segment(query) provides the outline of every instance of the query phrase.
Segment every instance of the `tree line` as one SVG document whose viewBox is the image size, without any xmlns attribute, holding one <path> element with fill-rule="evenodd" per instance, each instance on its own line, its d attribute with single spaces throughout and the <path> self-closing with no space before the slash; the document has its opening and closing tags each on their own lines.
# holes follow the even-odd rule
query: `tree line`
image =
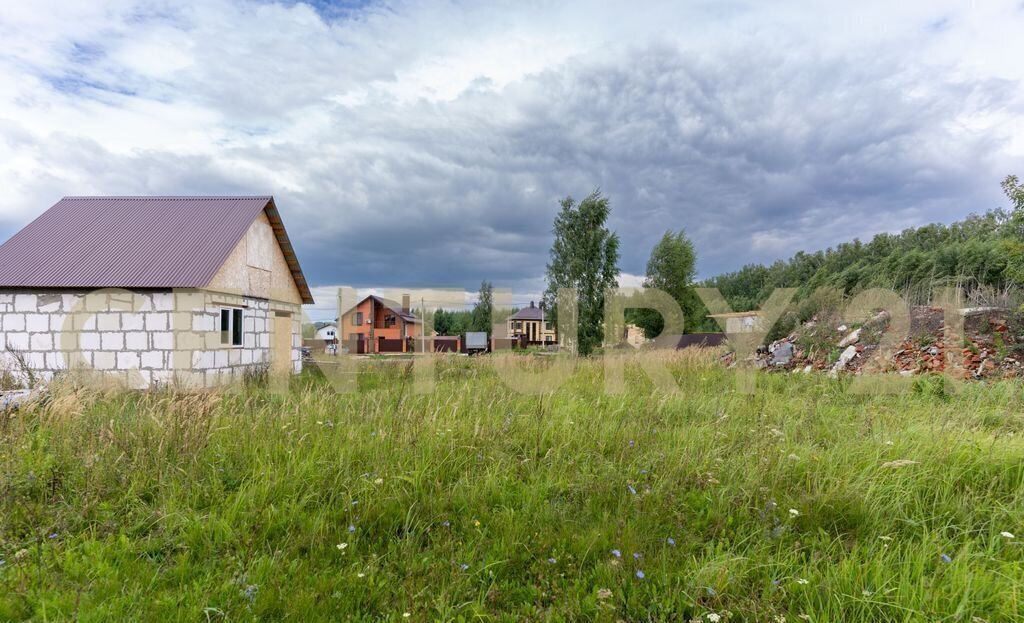
<svg viewBox="0 0 1024 623">
<path fill-rule="evenodd" d="M 908 229 L 898 234 L 878 234 L 867 244 L 857 239 L 820 252 L 797 252 L 793 257 L 766 265 L 752 263 L 737 270 L 696 283 L 696 250 L 683 229 L 666 231 L 653 248 L 645 272 L 644 288 L 658 288 L 671 296 L 684 312 L 684 332 L 719 331 L 693 289 L 697 286 L 717 288 L 734 311 L 758 310 L 776 288 L 797 287 L 797 303 L 811 301 L 818 290 L 850 295 L 869 288 L 891 288 L 912 301 L 925 300 L 936 286 L 988 287 L 1006 291 L 1024 282 L 1024 186 L 1015 175 L 1004 179 L 1001 186 L 1011 204 L 1010 209 L 994 209 L 949 225 L 933 224 Z M 578 298 L 572 310 L 576 315 L 579 336 L 569 348 L 582 355 L 591 354 L 605 343 L 604 311 L 606 290 L 618 286 L 619 237 L 606 226 L 611 212 L 610 200 L 597 189 L 580 202 L 568 197 L 562 200 L 551 230 L 554 237 L 546 270 L 544 299 L 552 321 L 557 322 L 559 311 L 558 289 L 575 288 Z M 470 311 L 434 311 L 434 326 L 439 334 L 459 334 L 468 331 L 490 331 L 493 308 L 493 286 L 484 280 L 476 306 Z M 665 323 L 658 313 L 644 309 L 628 309 L 626 320 L 640 327 L 649 338 L 660 334 Z"/>
<path fill-rule="evenodd" d="M 751 264 L 705 281 L 702 286 L 718 288 L 735 311 L 758 309 L 775 288 L 794 287 L 798 289 L 796 301 L 806 300 L 821 288 L 831 288 L 849 296 L 869 288 L 887 288 L 901 293 L 910 302 L 925 302 L 935 287 L 945 285 L 959 285 L 968 290 L 983 287 L 1004 291 L 1024 283 L 1024 187 L 1016 176 L 1008 176 L 1001 185 L 1011 204 L 1010 209 L 994 209 L 948 225 L 933 224 L 907 229 L 898 234 L 879 234 L 866 243 L 857 239 L 819 252 L 799 252 L 789 259 L 775 262 L 769 265 Z"/>
</svg>

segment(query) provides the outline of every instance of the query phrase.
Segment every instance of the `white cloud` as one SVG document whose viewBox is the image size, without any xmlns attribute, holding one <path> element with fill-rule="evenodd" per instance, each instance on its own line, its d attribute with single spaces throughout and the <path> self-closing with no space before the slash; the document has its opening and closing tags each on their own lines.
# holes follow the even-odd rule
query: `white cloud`
<svg viewBox="0 0 1024 623">
<path fill-rule="evenodd" d="M 9 233 L 67 193 L 275 193 L 308 276 L 316 284 L 460 286 L 471 290 L 484 278 L 516 288 L 516 300 L 538 298 L 557 198 L 601 187 L 613 200 L 613 225 L 622 237 L 624 282 L 642 271 L 650 248 L 666 228 L 685 227 L 697 244 L 701 275 L 928 221 L 947 220 L 999 205 L 998 178 L 1024 165 L 1023 116 L 1024 9 L 1003 3 L 869 2 L 823 9 L 806 1 L 771 6 L 741 2 L 615 4 L 596 9 L 588 3 L 509 2 L 476 4 L 411 2 L 376 4 L 334 17 L 301 3 L 214 1 L 189 6 L 158 0 L 37 3 L 7 6 L 0 20 L 6 50 L 0 60 L 0 143 L 6 154 L 0 173 L 0 233 Z"/>
</svg>

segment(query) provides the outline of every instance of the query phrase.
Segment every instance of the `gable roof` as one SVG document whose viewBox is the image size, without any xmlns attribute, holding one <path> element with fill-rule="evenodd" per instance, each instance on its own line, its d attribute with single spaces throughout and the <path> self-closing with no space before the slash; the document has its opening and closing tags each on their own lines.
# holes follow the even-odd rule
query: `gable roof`
<svg viewBox="0 0 1024 623">
<path fill-rule="evenodd" d="M 384 307 L 396 314 L 406 322 L 413 323 L 421 323 L 420 319 L 410 312 L 403 311 L 400 306 L 396 307 L 394 303 L 375 295 L 369 295 L 364 298 L 343 312 L 342 316 L 347 314 L 368 300 L 372 299 Z"/>
<path fill-rule="evenodd" d="M 534 306 L 531 302 L 531 306 L 523 308 L 511 316 L 510 316 L 509 320 L 541 320 L 545 319 L 545 311 L 543 308 Z"/>
<path fill-rule="evenodd" d="M 223 197 L 199 196 L 137 197 L 65 197 L 0 246 L 0 287 L 51 288 L 205 288 L 261 212 L 265 212 L 304 303 L 313 303 L 313 299 L 273 199 L 269 196 Z"/>
</svg>

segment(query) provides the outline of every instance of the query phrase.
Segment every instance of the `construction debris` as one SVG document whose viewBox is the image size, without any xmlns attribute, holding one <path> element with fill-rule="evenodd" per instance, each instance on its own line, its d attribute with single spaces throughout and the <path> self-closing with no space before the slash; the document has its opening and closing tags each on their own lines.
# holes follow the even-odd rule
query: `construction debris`
<svg viewBox="0 0 1024 623">
<path fill-rule="evenodd" d="M 849 364 L 858 354 L 857 348 L 850 344 L 842 353 L 832 368 L 831 372 L 834 376 L 839 372 L 845 370 Z"/>
<path fill-rule="evenodd" d="M 759 350 L 755 364 L 759 367 L 807 373 L 814 370 L 827 371 L 832 375 L 886 372 L 892 372 L 907 376 L 948 371 L 959 378 L 1024 377 L 1024 310 L 1016 312 L 1002 307 L 976 307 L 958 310 L 963 320 L 962 327 L 952 327 L 947 334 L 944 310 L 940 307 L 918 306 L 910 308 L 909 333 L 894 340 L 888 334 L 891 315 L 882 311 L 860 326 L 850 326 L 816 318 L 799 327 L 790 335 Z"/>
<path fill-rule="evenodd" d="M 860 340 L 861 329 L 856 329 L 841 341 L 838 345 L 842 348 L 855 344 Z"/>
<path fill-rule="evenodd" d="M 17 409 L 19 405 L 27 402 L 33 398 L 38 394 L 38 390 L 15 390 L 0 392 L 0 412 Z"/>
</svg>

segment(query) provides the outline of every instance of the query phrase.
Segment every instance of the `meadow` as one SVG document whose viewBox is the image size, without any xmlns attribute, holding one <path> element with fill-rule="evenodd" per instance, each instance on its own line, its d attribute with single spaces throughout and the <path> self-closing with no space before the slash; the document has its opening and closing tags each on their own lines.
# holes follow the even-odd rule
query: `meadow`
<svg viewBox="0 0 1024 623">
<path fill-rule="evenodd" d="M 206 393 L 134 393 L 56 386 L 45 403 L 0 418 L 0 620 L 190 621 L 284 620 L 423 621 L 595 620 L 600 621 L 1024 621 L 1024 417 L 1018 382 L 973 383 L 955 392 L 939 378 L 918 379 L 903 395 L 867 395 L 850 392 L 849 379 L 763 373 L 753 394 L 736 393 L 734 375 L 709 357 L 684 352 L 664 357 L 681 391 L 660 393 L 637 369 L 628 369 L 625 393 L 605 395 L 600 361 L 582 361 L 566 386 L 545 396 L 528 396 L 505 387 L 484 358 L 440 358 L 436 391 L 414 394 L 406 365 L 369 361 L 360 372 L 358 393 L 337 394 L 312 370 L 283 395 L 255 387 Z M 524 356 L 524 366 L 546 365 Z"/>
</svg>

